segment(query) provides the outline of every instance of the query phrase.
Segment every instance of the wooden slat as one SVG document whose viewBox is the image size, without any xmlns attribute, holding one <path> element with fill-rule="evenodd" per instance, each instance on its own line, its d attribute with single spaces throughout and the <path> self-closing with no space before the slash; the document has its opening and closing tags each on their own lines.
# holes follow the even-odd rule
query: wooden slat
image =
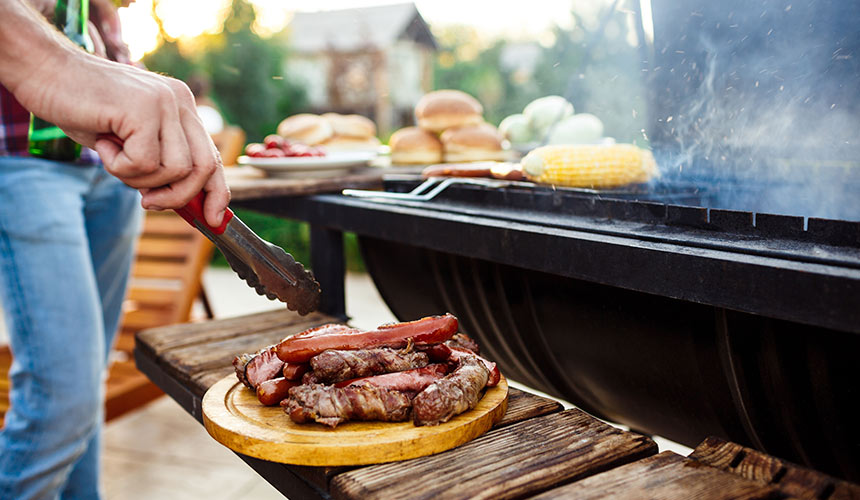
<svg viewBox="0 0 860 500">
<path fill-rule="evenodd" d="M 655 453 L 657 446 L 650 438 L 614 428 L 577 409 L 570 410 L 532 419 L 496 429 L 460 447 L 442 454 L 399 462 L 365 467 L 336 475 L 331 481 L 332 496 L 341 499 L 383 499 L 402 498 L 457 499 L 476 498 L 499 499 L 519 498 L 545 490 L 557 484 L 582 478 Z"/>
<path fill-rule="evenodd" d="M 147 212 L 144 222 L 143 229 L 144 234 L 178 235 L 187 237 L 191 234 L 189 230 L 190 225 L 175 213 L 169 212 L 160 213 L 154 212 Z"/>
<path fill-rule="evenodd" d="M 561 404 L 555 401 L 513 388 L 509 388 L 508 408 L 504 416 L 494 427 L 500 427 L 527 420 L 534 417 L 562 411 L 563 407 Z"/>
<path fill-rule="evenodd" d="M 155 359 L 173 349 L 195 345 L 202 345 L 214 341 L 244 336 L 252 332 L 261 333 L 277 330 L 295 334 L 302 328 L 311 328 L 307 325 L 337 322 L 335 318 L 316 312 L 303 316 L 285 309 L 194 324 L 166 326 L 143 331 L 137 334 L 139 347 Z"/>
<path fill-rule="evenodd" d="M 150 236 L 140 238 L 136 252 L 137 258 L 150 259 L 170 259 L 183 260 L 188 258 L 193 249 L 194 243 L 193 239 L 185 238 L 163 238 Z"/>
<path fill-rule="evenodd" d="M 174 279 L 182 279 L 187 273 L 186 263 L 178 262 L 137 261 L 136 261 L 133 266 L 132 271 L 132 276 L 136 277 L 145 278 Z"/>
<path fill-rule="evenodd" d="M 761 484 L 702 464 L 696 461 L 667 451 L 546 492 L 532 498 L 541 500 L 562 499 L 574 499 L 582 500 L 611 498 L 637 500 L 645 498 L 658 498 L 662 500 L 685 500 L 693 498 L 700 500 L 719 500 L 781 498 L 774 487 Z"/>
<path fill-rule="evenodd" d="M 502 427 L 531 418 L 558 412 L 562 410 L 562 405 L 552 400 L 510 387 L 509 392 L 508 407 L 505 416 L 495 424 L 494 428 Z M 352 470 L 356 467 L 318 467 L 290 466 L 302 477 L 320 489 L 326 490 L 333 476 Z"/>
<path fill-rule="evenodd" d="M 130 289 L 126 300 L 131 308 L 140 308 L 142 305 L 167 307 L 176 304 L 183 291 L 175 288 L 144 286 L 146 285 L 137 285 Z"/>
<path fill-rule="evenodd" d="M 284 309 L 265 313 L 202 323 L 169 326 L 143 331 L 137 334 L 136 348 L 143 354 L 164 365 L 165 371 L 182 382 L 196 395 L 202 396 L 209 387 L 231 370 L 232 359 L 237 355 L 246 352 L 253 352 L 279 341 L 285 337 L 315 326 L 336 321 L 332 317 L 319 313 L 313 313 L 303 317 Z"/>
<path fill-rule="evenodd" d="M 818 500 L 822 499 L 833 500 L 860 499 L 860 486 L 787 462 L 750 448 L 714 437 L 709 437 L 696 447 L 689 457 L 700 462 L 719 469 L 763 484 L 772 484 L 785 495 L 808 500 Z"/>
<path fill-rule="evenodd" d="M 140 330 L 166 324 L 171 324 L 176 323 L 179 319 L 175 310 L 162 308 L 147 308 L 142 309 L 126 311 L 123 321 L 123 328 L 134 330 Z"/>
</svg>

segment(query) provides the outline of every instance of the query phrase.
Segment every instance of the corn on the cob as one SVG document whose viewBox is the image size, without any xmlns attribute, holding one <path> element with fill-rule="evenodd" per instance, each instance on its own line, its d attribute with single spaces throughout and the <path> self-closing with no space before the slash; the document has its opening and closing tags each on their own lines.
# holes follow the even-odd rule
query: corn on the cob
<svg viewBox="0 0 860 500">
<path fill-rule="evenodd" d="M 655 160 L 651 152 L 629 144 L 614 144 L 612 145 L 553 145 L 536 148 L 527 154 L 522 160 L 523 169 L 530 179 L 537 182 L 570 187 L 604 188 L 646 182 L 658 174 Z"/>
</svg>

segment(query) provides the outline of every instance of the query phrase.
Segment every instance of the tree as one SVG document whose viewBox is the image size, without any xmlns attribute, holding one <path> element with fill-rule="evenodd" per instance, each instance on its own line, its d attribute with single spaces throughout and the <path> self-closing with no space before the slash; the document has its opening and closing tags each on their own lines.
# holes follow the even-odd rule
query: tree
<svg viewBox="0 0 860 500">
<path fill-rule="evenodd" d="M 285 75 L 283 69 L 288 55 L 285 40 L 277 35 L 267 39 L 261 38 L 252 29 L 256 16 L 254 8 L 247 0 L 233 0 L 229 14 L 224 22 L 223 29 L 217 34 L 201 36 L 195 45 L 195 52 L 187 54 L 182 51 L 179 43 L 160 30 L 162 42 L 158 49 L 144 58 L 144 62 L 150 70 L 165 73 L 187 82 L 190 77 L 202 75 L 208 79 L 211 89 L 211 97 L 218 105 L 227 122 L 239 126 L 246 132 L 248 141 L 260 141 L 267 134 L 274 133 L 280 120 L 302 108 L 306 100 L 304 90 Z M 154 16 L 161 27 L 161 23 L 152 7 Z"/>
</svg>

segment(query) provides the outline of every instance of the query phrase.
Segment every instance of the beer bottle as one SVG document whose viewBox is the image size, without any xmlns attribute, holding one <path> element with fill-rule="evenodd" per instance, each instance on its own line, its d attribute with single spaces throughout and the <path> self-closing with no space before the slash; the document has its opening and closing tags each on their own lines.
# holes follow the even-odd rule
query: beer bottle
<svg viewBox="0 0 860 500">
<path fill-rule="evenodd" d="M 29 151 L 31 155 L 54 160 L 65 161 L 74 161 L 80 157 L 81 146 L 68 137 L 59 127 L 31 114 L 29 137 Z M 87 22 L 89 15 L 89 0 L 57 0 L 53 21 L 54 25 L 72 41 L 89 52 L 93 52 L 93 44 L 87 33 Z"/>
</svg>

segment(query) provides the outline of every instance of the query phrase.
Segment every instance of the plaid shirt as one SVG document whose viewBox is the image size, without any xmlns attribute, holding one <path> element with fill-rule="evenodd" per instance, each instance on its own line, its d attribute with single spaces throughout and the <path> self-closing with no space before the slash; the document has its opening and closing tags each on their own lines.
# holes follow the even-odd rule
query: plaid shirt
<svg viewBox="0 0 860 500">
<path fill-rule="evenodd" d="M 29 156 L 28 146 L 29 136 L 30 113 L 25 109 L 5 87 L 0 86 L 0 156 Z M 80 159 L 75 163 L 86 165 L 99 163 L 99 158 L 95 151 L 88 148 L 82 148 Z"/>
</svg>

